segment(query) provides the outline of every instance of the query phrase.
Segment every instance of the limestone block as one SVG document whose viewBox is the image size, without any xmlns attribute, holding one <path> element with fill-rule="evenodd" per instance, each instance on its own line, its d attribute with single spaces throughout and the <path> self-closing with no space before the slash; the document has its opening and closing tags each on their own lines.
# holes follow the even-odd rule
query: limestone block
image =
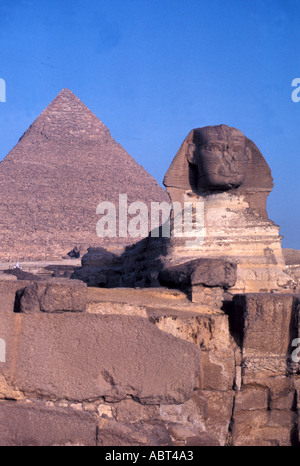
<svg viewBox="0 0 300 466">
<path fill-rule="evenodd" d="M 75 411 L 69 408 L 53 407 L 48 407 L 42 402 L 24 402 L 0 401 L 0 446 L 79 446 L 96 446 L 96 435 L 97 421 L 92 415 L 85 412 Z"/>
<path fill-rule="evenodd" d="M 46 312 L 62 312 L 66 311 L 73 312 L 80 312 L 85 311 L 87 300 L 87 285 L 81 281 L 77 280 L 61 279 L 57 278 L 46 282 L 42 281 L 36 282 L 26 287 L 20 296 L 20 312 L 25 313 L 32 313 L 41 311 Z"/>
<path fill-rule="evenodd" d="M 203 285 L 209 287 L 219 287 L 228 288 L 234 286 L 236 279 L 236 264 L 225 259 L 212 259 L 200 258 L 172 267 L 166 268 L 160 272 L 158 277 L 161 284 L 172 288 L 186 289 L 193 285 Z"/>
<path fill-rule="evenodd" d="M 235 415 L 241 411 L 268 410 L 268 392 L 267 388 L 257 387 L 253 387 L 247 387 L 237 392 L 235 399 L 235 406 L 234 413 Z"/>
<path fill-rule="evenodd" d="M 281 376 L 287 374 L 287 360 L 286 356 L 269 356 L 264 357 L 254 357 L 244 358 L 242 364 L 242 381 L 243 385 L 249 385 L 257 383 L 264 384 L 265 379 L 272 377 Z"/>
<path fill-rule="evenodd" d="M 241 411 L 235 414 L 234 418 L 233 431 L 232 437 L 234 446 L 291 446 L 291 433 L 294 423 L 294 414 L 290 411 L 282 411 L 274 412 L 264 410 L 252 411 Z"/>
<path fill-rule="evenodd" d="M 233 298 L 234 308 L 231 314 L 231 324 L 233 331 L 240 334 L 242 338 L 243 358 L 256 358 L 270 356 L 286 356 L 291 350 L 290 331 L 290 327 L 293 317 L 295 299 L 293 295 L 273 294 L 247 294 L 245 295 L 238 295 Z"/>
<path fill-rule="evenodd" d="M 268 372 L 260 372 L 259 376 L 250 380 L 246 378 L 243 384 L 242 390 L 237 392 L 235 403 L 235 412 L 243 411 L 247 410 L 251 411 L 260 409 L 277 410 L 295 410 L 297 405 L 297 396 L 294 381 L 291 377 L 283 375 L 275 376 L 277 375 L 268 376 Z"/>
<path fill-rule="evenodd" d="M 201 367 L 199 384 L 199 388 L 203 390 L 214 390 L 223 391 L 232 390 L 235 378 L 235 363 L 233 355 L 227 355 L 220 351 L 201 351 Z"/>
<path fill-rule="evenodd" d="M 81 262 L 82 266 L 85 267 L 85 266 L 92 267 L 102 267 L 106 265 L 109 265 L 116 261 L 116 256 L 112 253 L 101 247 L 89 247 L 87 253 L 82 257 Z"/>
<path fill-rule="evenodd" d="M 195 285 L 190 289 L 189 294 L 190 298 L 193 303 L 204 304 L 220 310 L 222 306 L 225 296 L 224 292 L 222 288 L 213 288 L 205 287 L 201 285 Z"/>
<path fill-rule="evenodd" d="M 60 314 L 42 313 L 28 315 L 17 312 L 4 327 L 4 336 L 1 326 L 0 338 L 6 338 L 6 363 L 0 363 L 0 371 L 13 388 L 17 387 L 20 391 L 51 399 L 68 399 L 81 402 L 87 400 L 99 399 L 103 396 L 107 402 L 119 401 L 130 395 L 144 404 L 173 403 L 182 403 L 191 397 L 198 383 L 200 367 L 200 352 L 195 345 L 162 332 L 147 320 L 141 317 L 128 316 L 61 313 Z"/>
<path fill-rule="evenodd" d="M 220 444 L 218 440 L 217 441 L 217 437 L 212 434 L 202 433 L 204 432 L 199 432 L 199 433 L 191 437 L 187 437 L 186 441 L 185 442 L 185 446 L 213 446 L 220 446 Z"/>
<path fill-rule="evenodd" d="M 212 390 L 199 390 L 194 393 L 193 397 L 184 404 L 168 406 L 164 405 L 160 407 L 161 416 L 173 438 L 179 441 L 186 441 L 194 437 L 198 437 L 204 433 L 212 437 L 213 441 L 221 445 L 225 445 L 227 441 L 228 431 L 232 413 L 233 401 L 233 391 L 224 392 Z"/>
<path fill-rule="evenodd" d="M 102 419 L 98 425 L 97 434 L 97 445 L 100 446 L 158 446 L 168 446 L 172 445 L 172 440 L 165 426 L 161 421 L 133 424 L 118 422 L 107 419 Z"/>
<path fill-rule="evenodd" d="M 153 405 L 144 405 L 137 402 L 133 400 L 127 399 L 116 404 L 115 409 L 115 416 L 117 421 L 122 423 L 134 423 L 151 421 L 160 419 L 159 412 L 159 406 Z"/>
<path fill-rule="evenodd" d="M 282 376 L 280 377 L 273 377 L 268 380 L 269 393 L 270 403 L 270 410 L 295 410 L 297 403 L 297 398 L 294 383 L 292 377 L 286 377 Z"/>
<path fill-rule="evenodd" d="M 154 312 L 151 317 L 151 321 L 160 329 L 177 337 L 195 344 L 203 351 L 211 351 L 222 354 L 225 357 L 232 357 L 234 360 L 234 342 L 230 334 L 229 329 L 228 316 L 218 310 L 217 312 L 196 314 L 177 315 L 171 312 L 162 315 Z"/>
<path fill-rule="evenodd" d="M 15 304 L 16 296 L 16 292 L 24 290 L 25 287 L 30 284 L 30 281 L 25 280 L 17 281 L 10 281 L 0 280 L 0 312 L 6 311 L 10 313 L 13 312 Z"/>
<path fill-rule="evenodd" d="M 212 433 L 208 433 L 192 426 L 180 424 L 168 424 L 168 430 L 171 436 L 174 445 L 193 446 L 220 446 L 217 436 Z"/>
</svg>

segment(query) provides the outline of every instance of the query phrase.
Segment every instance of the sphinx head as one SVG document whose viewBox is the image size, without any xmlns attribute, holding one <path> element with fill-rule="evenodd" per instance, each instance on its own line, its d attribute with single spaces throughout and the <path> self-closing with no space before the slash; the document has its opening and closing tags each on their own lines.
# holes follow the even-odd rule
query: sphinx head
<svg viewBox="0 0 300 466">
<path fill-rule="evenodd" d="M 237 129 L 229 127 L 225 125 L 211 126 L 195 129 L 193 132 L 193 139 L 187 146 L 187 151 L 186 155 L 188 162 L 197 168 L 198 184 L 208 189 L 225 190 L 236 188 L 242 185 L 245 179 L 248 162 L 248 156 L 247 139 L 242 132 Z"/>
</svg>

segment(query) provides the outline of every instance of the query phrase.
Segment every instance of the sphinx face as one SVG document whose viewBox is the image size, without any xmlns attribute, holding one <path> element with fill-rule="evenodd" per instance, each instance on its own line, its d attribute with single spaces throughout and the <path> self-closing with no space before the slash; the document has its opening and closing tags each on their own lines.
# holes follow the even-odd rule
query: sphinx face
<svg viewBox="0 0 300 466">
<path fill-rule="evenodd" d="M 189 161 L 197 166 L 199 179 L 202 186 L 213 189 L 230 189 L 238 187 L 242 184 L 245 178 L 248 161 L 246 141 L 246 137 L 239 130 L 223 125 L 218 126 L 212 126 L 196 129 L 194 133 L 193 143 L 189 146 L 189 153 L 187 157 Z"/>
</svg>

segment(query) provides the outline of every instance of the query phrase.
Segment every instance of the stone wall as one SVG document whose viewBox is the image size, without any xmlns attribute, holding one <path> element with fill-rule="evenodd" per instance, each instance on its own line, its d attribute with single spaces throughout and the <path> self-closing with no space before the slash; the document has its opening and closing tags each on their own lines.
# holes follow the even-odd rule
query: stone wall
<svg viewBox="0 0 300 466">
<path fill-rule="evenodd" d="M 101 446 L 240 445 L 299 445 L 298 417 L 300 381 L 300 365 L 291 359 L 294 339 L 299 337 L 299 319 L 300 299 L 299 295 L 261 294 L 237 295 L 220 309 L 189 301 L 184 293 L 176 290 L 158 289 L 89 289 L 82 282 L 54 279 L 47 282 L 0 282 L 0 445 L 97 445 Z"/>
</svg>

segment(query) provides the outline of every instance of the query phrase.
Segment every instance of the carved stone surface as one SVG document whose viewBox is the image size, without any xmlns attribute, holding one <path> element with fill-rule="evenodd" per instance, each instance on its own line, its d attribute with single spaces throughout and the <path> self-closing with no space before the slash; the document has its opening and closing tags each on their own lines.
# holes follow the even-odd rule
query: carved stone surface
<svg viewBox="0 0 300 466">
<path fill-rule="evenodd" d="M 298 299 L 292 295 L 264 294 L 248 294 L 234 296 L 233 300 L 235 305 L 234 310 L 234 315 L 231 316 L 238 332 L 242 337 L 242 342 L 243 354 L 245 358 L 257 358 L 265 356 L 279 356 L 286 357 L 291 349 L 291 340 L 292 336 L 291 329 L 295 320 L 295 310 Z"/>
<path fill-rule="evenodd" d="M 118 401 L 132 396 L 145 404 L 157 404 L 161 402 L 182 403 L 191 396 L 196 385 L 200 369 L 200 352 L 194 345 L 161 331 L 144 318 L 132 316 L 100 315 L 63 313 L 15 314 L 9 318 L 0 314 L 1 337 L 6 341 L 6 361 L 2 373 L 10 382 L 12 386 L 26 393 L 35 393 L 41 397 L 49 397 L 54 400 L 69 399 L 80 402 L 103 397 L 111 402 Z"/>
<path fill-rule="evenodd" d="M 191 244 L 192 235 L 177 236 L 175 226 L 176 217 L 172 219 L 171 239 L 166 242 L 166 252 L 162 257 L 165 269 L 198 258 L 215 258 L 226 257 L 237 261 L 237 281 L 231 292 L 263 292 L 295 289 L 296 285 L 294 278 L 286 269 L 281 247 L 281 238 L 278 227 L 268 218 L 266 208 L 267 197 L 273 186 L 271 172 L 264 158 L 253 142 L 244 136 L 239 130 L 223 125 L 193 129 L 181 146 L 164 178 L 164 183 L 172 202 L 181 202 L 182 209 L 189 202 L 193 207 L 192 221 L 198 233 Z M 203 214 L 200 220 L 196 212 L 200 204 Z"/>
<path fill-rule="evenodd" d="M 19 309 L 16 310 L 23 313 L 44 312 L 81 312 L 85 311 L 87 302 L 87 288 L 86 284 L 78 280 L 70 280 L 62 278 L 57 278 L 46 281 L 39 281 L 29 285 L 17 295 L 19 299 Z"/>
<path fill-rule="evenodd" d="M 96 437 L 97 421 L 91 414 L 68 409 L 56 406 L 49 406 L 45 403 L 39 402 L 31 403 L 4 401 L 0 401 L 0 446 L 96 446 Z"/>
<path fill-rule="evenodd" d="M 264 158 L 255 144 L 238 130 L 224 125 L 193 129 L 185 139 L 170 166 L 164 178 L 164 184 L 173 201 L 181 200 L 185 192 L 191 190 L 196 192 L 234 189 L 237 194 L 243 194 L 251 207 L 263 217 L 267 217 L 266 206 L 267 197 L 273 187 L 273 181 L 270 170 Z"/>
<path fill-rule="evenodd" d="M 216 287 L 229 288 L 235 285 L 236 279 L 236 264 L 224 259 L 203 259 L 196 259 L 193 261 L 187 262 L 177 266 L 167 268 L 160 272 L 158 277 L 161 284 L 171 288 L 186 289 L 193 285 L 203 285 L 209 287 Z"/>
<path fill-rule="evenodd" d="M 165 446 L 172 445 L 172 441 L 169 433 L 164 424 L 160 421 L 144 423 L 143 422 L 130 424 L 119 422 L 109 419 L 102 419 L 98 426 L 97 435 L 97 444 L 101 446 Z"/>
<path fill-rule="evenodd" d="M 187 159 L 190 164 L 195 165 L 197 172 L 197 184 L 194 189 L 205 188 L 211 190 L 217 189 L 224 190 L 238 187 L 242 185 L 245 179 L 248 162 L 248 156 L 247 139 L 240 131 L 234 128 L 230 128 L 224 125 L 218 126 L 210 126 L 194 130 L 193 138 L 193 142 L 188 145 Z"/>
<path fill-rule="evenodd" d="M 190 302 L 182 291 L 162 289 L 89 289 L 86 313 L 41 312 L 28 314 L 14 312 L 13 292 L 19 292 L 26 283 L 9 283 L 11 296 L 0 309 L 0 445 L 81 445 L 118 446 L 277 445 L 299 445 L 299 368 L 290 366 L 291 341 L 299 336 L 299 296 L 283 294 L 249 294 L 236 296 L 227 304 L 226 311 L 211 308 L 207 305 Z"/>
</svg>

